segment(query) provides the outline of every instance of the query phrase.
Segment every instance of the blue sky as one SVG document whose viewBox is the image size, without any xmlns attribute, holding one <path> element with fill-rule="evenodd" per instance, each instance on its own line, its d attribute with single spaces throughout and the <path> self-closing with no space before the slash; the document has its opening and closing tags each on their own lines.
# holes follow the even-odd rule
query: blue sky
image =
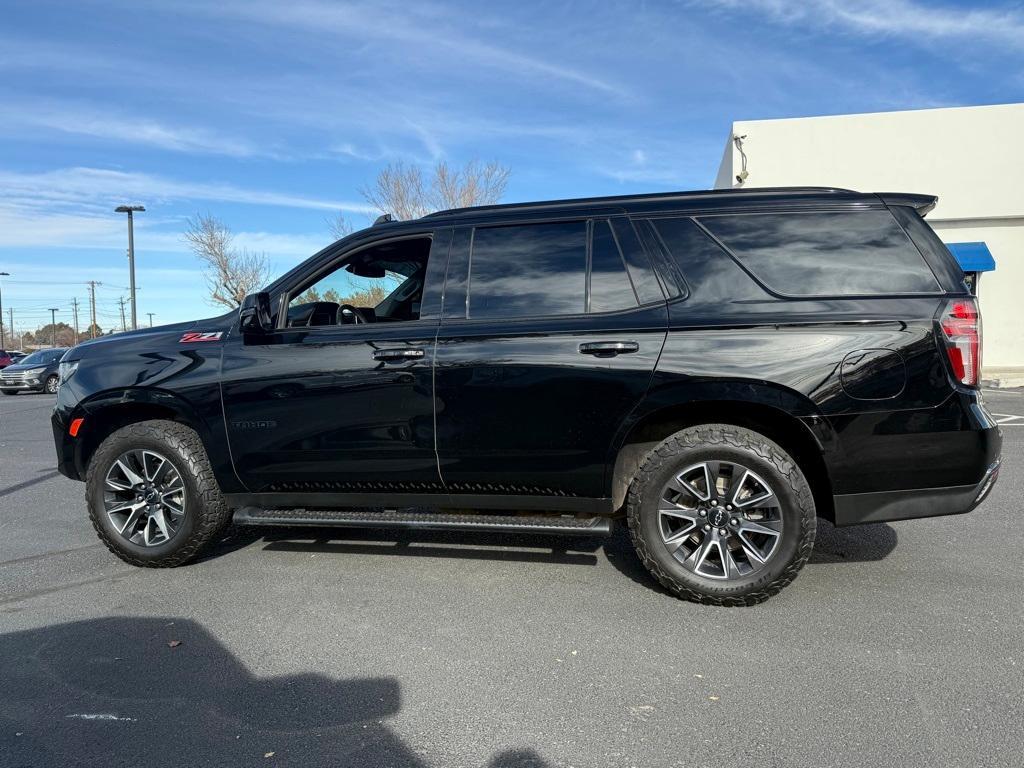
<svg viewBox="0 0 1024 768">
<path fill-rule="evenodd" d="M 507 201 L 710 187 L 732 120 L 1024 101 L 1024 7 L 1019 3 L 927 3 L 902 0 L 711 0 L 707 2 L 340 2 L 257 0 L 213 2 L 5 2 L 0 34 L 0 263 L 4 308 L 14 307 L 16 327 L 33 328 L 48 320 L 51 306 L 69 323 L 71 299 L 87 300 L 86 280 L 99 280 L 100 326 L 119 325 L 117 300 L 127 293 L 126 224 L 112 209 L 123 201 L 147 205 L 136 226 L 139 316 L 154 311 L 157 324 L 219 313 L 207 303 L 197 263 L 180 238 L 188 216 L 211 212 L 232 226 L 239 245 L 267 252 L 278 274 L 330 242 L 326 219 L 340 210 L 358 227 L 372 216 L 359 192 L 384 164 L 398 160 L 429 165 L 436 161 L 497 160 L 513 168 Z"/>
</svg>

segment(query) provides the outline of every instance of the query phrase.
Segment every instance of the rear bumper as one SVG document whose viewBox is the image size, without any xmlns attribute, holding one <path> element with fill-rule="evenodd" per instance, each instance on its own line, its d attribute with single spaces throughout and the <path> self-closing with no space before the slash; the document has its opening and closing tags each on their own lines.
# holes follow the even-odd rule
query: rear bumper
<svg viewBox="0 0 1024 768">
<path fill-rule="evenodd" d="M 980 481 L 976 484 L 933 488 L 838 495 L 834 496 L 835 514 L 835 525 L 841 526 L 960 514 L 972 511 L 987 497 L 998 479 L 1000 460 L 996 459 L 989 467 Z"/>
</svg>

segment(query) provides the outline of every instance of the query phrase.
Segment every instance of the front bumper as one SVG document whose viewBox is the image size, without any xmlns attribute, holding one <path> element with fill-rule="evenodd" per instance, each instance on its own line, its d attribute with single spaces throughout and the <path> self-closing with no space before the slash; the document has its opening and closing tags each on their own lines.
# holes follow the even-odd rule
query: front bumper
<svg viewBox="0 0 1024 768">
<path fill-rule="evenodd" d="M 997 482 L 1001 461 L 998 457 L 988 468 L 981 480 L 977 484 L 934 488 L 838 495 L 834 496 L 836 526 L 842 526 L 969 513 L 985 500 Z"/>
<path fill-rule="evenodd" d="M 19 374 L 15 376 L 4 376 L 0 373 L 0 389 L 14 391 L 41 391 L 44 387 L 44 383 L 42 379 L 38 377 L 24 377 Z"/>
<path fill-rule="evenodd" d="M 69 422 L 59 409 L 55 409 L 51 417 L 51 424 L 54 440 L 57 459 L 57 468 L 59 472 L 69 478 L 76 480 L 84 480 L 79 471 L 76 454 L 76 446 L 78 441 L 70 437 L 68 433 Z"/>
</svg>

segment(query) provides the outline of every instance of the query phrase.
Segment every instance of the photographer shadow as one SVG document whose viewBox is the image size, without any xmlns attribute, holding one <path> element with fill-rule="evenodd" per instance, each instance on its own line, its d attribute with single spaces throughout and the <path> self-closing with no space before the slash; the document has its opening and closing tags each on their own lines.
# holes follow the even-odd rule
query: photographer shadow
<svg viewBox="0 0 1024 768">
<path fill-rule="evenodd" d="M 0 678 L 4 684 L 0 703 L 0 764 L 13 766 L 210 765 L 253 764 L 275 756 L 274 765 L 331 766 L 428 766 L 384 722 L 402 709 L 400 683 L 392 676 L 337 680 L 313 672 L 265 678 L 253 676 L 221 643 L 195 621 L 173 617 L 151 618 L 118 617 L 83 621 L 0 635 Z M 543 760 L 530 750 L 502 752 L 490 761 L 493 766 L 544 766 Z"/>
</svg>

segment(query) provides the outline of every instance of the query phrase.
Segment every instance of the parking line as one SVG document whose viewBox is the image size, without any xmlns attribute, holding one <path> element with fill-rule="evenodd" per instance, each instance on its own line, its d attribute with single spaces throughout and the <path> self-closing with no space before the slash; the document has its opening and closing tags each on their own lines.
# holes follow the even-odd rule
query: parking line
<svg viewBox="0 0 1024 768">
<path fill-rule="evenodd" d="M 992 413 L 998 425 L 1003 426 L 1024 426 L 1024 416 L 1009 414 Z"/>
</svg>

